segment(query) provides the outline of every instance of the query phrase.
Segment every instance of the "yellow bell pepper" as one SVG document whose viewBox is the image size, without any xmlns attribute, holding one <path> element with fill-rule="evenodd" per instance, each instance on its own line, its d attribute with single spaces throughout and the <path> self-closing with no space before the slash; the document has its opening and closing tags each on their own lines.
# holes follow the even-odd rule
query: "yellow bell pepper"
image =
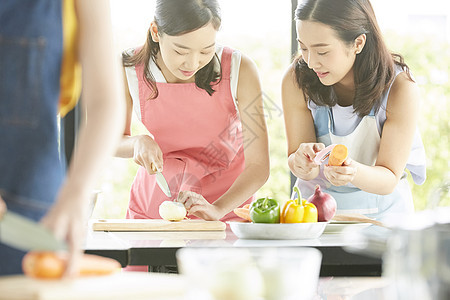
<svg viewBox="0 0 450 300">
<path fill-rule="evenodd" d="M 284 206 L 280 218 L 280 223 L 295 223 L 318 222 L 318 213 L 317 209 L 314 204 L 308 202 L 304 199 L 301 199 L 301 194 L 298 187 L 293 187 L 297 194 L 297 199 L 288 200 Z"/>
<path fill-rule="evenodd" d="M 298 198 L 293 200 L 288 200 L 285 205 L 283 211 L 280 221 L 282 223 L 298 223 L 302 222 L 304 215 L 304 208 L 302 204 L 298 202 Z"/>
<path fill-rule="evenodd" d="M 313 203 L 310 203 L 305 200 L 303 200 L 304 212 L 303 221 L 301 222 L 308 223 L 318 222 L 318 211 L 316 207 Z"/>
</svg>

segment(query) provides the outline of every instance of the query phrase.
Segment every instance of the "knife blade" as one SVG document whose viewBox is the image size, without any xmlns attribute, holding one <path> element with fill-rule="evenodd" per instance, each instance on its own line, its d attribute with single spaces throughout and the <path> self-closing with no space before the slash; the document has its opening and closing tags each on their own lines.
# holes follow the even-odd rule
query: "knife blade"
<svg viewBox="0 0 450 300">
<path fill-rule="evenodd" d="M 161 189 L 166 195 L 166 196 L 171 197 L 171 193 L 167 182 L 165 178 L 161 172 L 157 172 L 159 173 L 156 173 L 156 180 L 158 185 Z"/>
<path fill-rule="evenodd" d="M 31 250 L 50 251 L 67 250 L 67 244 L 63 241 L 58 239 L 46 228 L 40 224 L 18 214 L 8 210 L 0 220 L 0 242 L 17 249 L 27 252 Z"/>
</svg>

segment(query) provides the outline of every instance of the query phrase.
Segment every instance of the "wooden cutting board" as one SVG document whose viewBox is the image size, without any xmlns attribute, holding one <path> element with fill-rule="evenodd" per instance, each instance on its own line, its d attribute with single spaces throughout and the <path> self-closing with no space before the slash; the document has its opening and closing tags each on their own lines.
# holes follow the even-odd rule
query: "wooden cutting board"
<svg viewBox="0 0 450 300">
<path fill-rule="evenodd" d="M 367 216 L 360 214 L 336 214 L 332 219 L 332 221 L 336 221 L 353 222 L 370 223 L 379 226 L 383 227 L 387 227 L 384 223 L 375 220 L 367 217 Z"/>
<path fill-rule="evenodd" d="M 184 220 L 173 222 L 160 219 L 100 219 L 92 221 L 92 229 L 95 231 L 224 231 L 226 228 L 226 224 L 220 221 L 190 220 Z"/>
<path fill-rule="evenodd" d="M 145 273 L 141 272 L 119 272 L 119 273 L 107 276 L 100 276 L 90 277 L 68 280 L 40 280 L 29 278 L 23 275 L 0 277 L 0 300 L 77 300 L 81 299 L 86 300 L 116 300 L 131 299 L 135 300 L 146 299 L 184 299 L 188 288 L 184 277 L 176 274 Z"/>
</svg>

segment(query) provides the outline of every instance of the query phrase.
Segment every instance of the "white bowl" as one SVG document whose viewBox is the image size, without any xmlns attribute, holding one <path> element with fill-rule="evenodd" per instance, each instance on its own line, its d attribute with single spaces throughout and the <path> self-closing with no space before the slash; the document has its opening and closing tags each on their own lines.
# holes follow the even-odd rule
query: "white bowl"
<svg viewBox="0 0 450 300">
<path fill-rule="evenodd" d="M 178 250 L 176 254 L 180 273 L 186 277 L 191 288 L 192 297 L 187 299 L 244 300 L 307 300 L 313 299 L 317 291 L 322 255 L 318 249 L 304 247 L 256 248 L 207 248 L 185 247 Z"/>
<path fill-rule="evenodd" d="M 303 223 L 278 223 L 274 224 L 262 223 L 240 222 L 235 222 L 229 221 L 230 227 L 233 233 L 240 239 L 274 239 L 278 240 L 282 239 L 286 240 L 305 239 L 311 239 L 318 238 L 323 232 L 328 223 L 329 222 Z"/>
</svg>

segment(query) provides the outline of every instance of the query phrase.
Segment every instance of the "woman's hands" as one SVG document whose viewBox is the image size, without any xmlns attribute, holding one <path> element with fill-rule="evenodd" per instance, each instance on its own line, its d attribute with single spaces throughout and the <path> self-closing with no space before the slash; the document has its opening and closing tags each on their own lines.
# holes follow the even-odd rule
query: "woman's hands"
<svg viewBox="0 0 450 300">
<path fill-rule="evenodd" d="M 324 143 L 301 143 L 296 152 L 292 153 L 289 157 L 289 164 L 290 168 L 294 175 L 304 180 L 310 180 L 316 177 L 319 173 L 320 169 L 318 165 L 313 162 L 313 160 L 318 152 L 325 148 Z"/>
<path fill-rule="evenodd" d="M 53 232 L 56 238 L 67 241 L 69 254 L 69 258 L 67 268 L 65 275 L 71 277 L 77 275 L 77 267 L 81 259 L 82 253 L 82 247 L 87 229 L 87 211 L 86 207 L 91 196 L 90 190 L 86 189 L 73 189 L 71 185 L 65 184 L 60 191 L 56 202 L 51 208 L 49 212 L 42 218 L 41 223 L 46 227 Z"/>
<path fill-rule="evenodd" d="M 193 215 L 208 221 L 217 220 L 221 219 L 225 214 L 215 205 L 210 203 L 201 195 L 191 191 L 180 191 L 180 192 L 176 201 L 182 203 L 188 211 L 188 215 Z"/>
<path fill-rule="evenodd" d="M 289 165 L 294 175 L 304 180 L 310 180 L 315 178 L 319 174 L 320 166 L 313 161 L 319 151 L 325 148 L 324 143 L 301 143 L 296 152 L 292 153 L 289 158 Z M 335 186 L 342 186 L 352 182 L 357 172 L 357 163 L 351 159 L 349 157 L 342 166 L 334 166 L 324 165 L 324 175 L 329 182 Z"/>
<path fill-rule="evenodd" d="M 329 182 L 335 186 L 342 186 L 352 182 L 357 172 L 357 163 L 348 157 L 344 162 L 342 166 L 334 166 L 324 165 L 324 175 Z"/>
<path fill-rule="evenodd" d="M 141 135 L 136 137 L 136 140 L 134 144 L 134 150 L 133 159 L 138 165 L 142 166 L 146 169 L 149 174 L 154 174 L 163 170 L 163 155 L 161 150 L 159 146 L 153 138 L 148 135 Z"/>
</svg>

